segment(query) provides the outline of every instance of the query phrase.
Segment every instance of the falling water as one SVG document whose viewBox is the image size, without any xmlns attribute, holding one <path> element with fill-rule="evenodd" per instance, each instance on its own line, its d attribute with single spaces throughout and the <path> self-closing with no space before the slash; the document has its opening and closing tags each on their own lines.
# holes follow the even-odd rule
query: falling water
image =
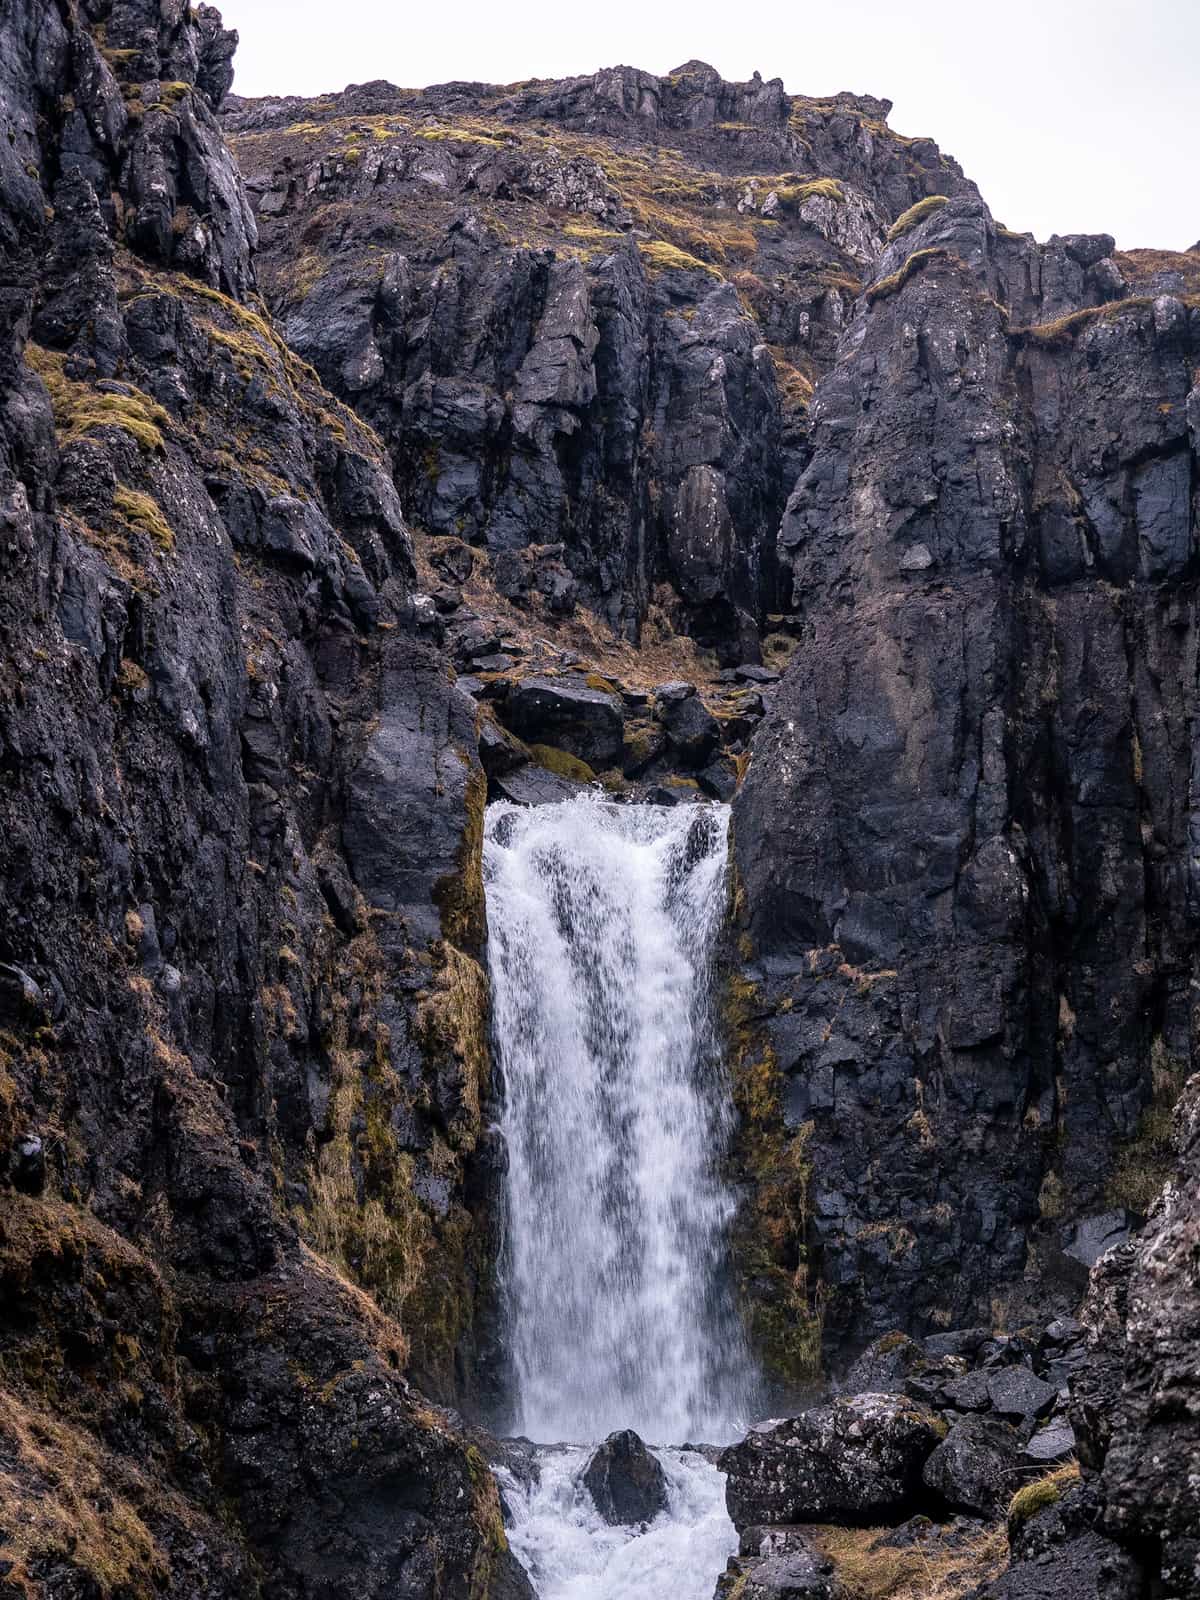
<svg viewBox="0 0 1200 1600">
<path fill-rule="evenodd" d="M 591 797 L 525 810 L 501 802 L 488 809 L 484 858 L 495 1034 L 504 1086 L 503 1130 L 508 1156 L 505 1279 L 509 1339 L 516 1386 L 516 1430 L 536 1440 L 587 1443 L 625 1426 L 660 1444 L 730 1438 L 752 1405 L 751 1369 L 722 1262 L 733 1203 L 719 1170 L 730 1129 L 730 1109 L 711 1007 L 711 963 L 726 896 L 728 808 L 621 806 Z"/>
</svg>

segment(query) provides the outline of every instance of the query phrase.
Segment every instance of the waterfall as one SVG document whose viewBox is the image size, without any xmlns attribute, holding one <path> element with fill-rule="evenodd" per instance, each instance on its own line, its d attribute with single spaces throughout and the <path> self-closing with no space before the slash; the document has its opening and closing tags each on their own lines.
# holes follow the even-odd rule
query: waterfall
<svg viewBox="0 0 1200 1600">
<path fill-rule="evenodd" d="M 516 1385 L 514 1430 L 536 1440 L 588 1443 L 627 1426 L 660 1445 L 731 1438 L 753 1403 L 752 1371 L 723 1262 L 733 1201 L 719 1171 L 730 1133 L 730 1100 L 711 1010 L 711 965 L 727 894 L 728 808 L 716 805 L 664 807 L 619 805 L 592 796 L 527 810 L 500 802 L 487 810 L 484 859 L 495 1040 L 503 1084 L 502 1129 L 507 1148 L 506 1245 L 502 1266 L 508 1338 Z"/>
</svg>

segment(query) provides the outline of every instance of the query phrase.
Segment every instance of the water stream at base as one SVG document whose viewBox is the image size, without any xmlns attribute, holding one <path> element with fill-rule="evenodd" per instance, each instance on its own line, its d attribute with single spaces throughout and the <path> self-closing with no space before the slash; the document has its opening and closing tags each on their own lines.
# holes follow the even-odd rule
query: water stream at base
<svg viewBox="0 0 1200 1600">
<path fill-rule="evenodd" d="M 502 1273 L 515 1392 L 512 1431 L 552 1447 L 538 1451 L 539 1474 L 531 1486 L 501 1475 L 511 1543 L 543 1600 L 705 1600 L 737 1539 L 725 1512 L 723 1476 L 699 1453 L 673 1448 L 688 1439 L 716 1443 L 741 1435 L 755 1408 L 756 1385 L 726 1272 L 727 1232 L 734 1204 L 719 1170 L 730 1132 L 731 1106 L 712 1015 L 712 958 L 727 895 L 728 808 L 623 806 L 590 796 L 559 805 L 524 809 L 500 802 L 487 810 L 484 855 L 495 1039 L 504 1087 L 503 1132 L 507 1149 L 506 1240 Z M 667 1478 L 669 1507 L 645 1530 L 606 1526 L 579 1478 L 595 1443 L 619 1428 L 633 1428 L 655 1448 Z"/>
</svg>

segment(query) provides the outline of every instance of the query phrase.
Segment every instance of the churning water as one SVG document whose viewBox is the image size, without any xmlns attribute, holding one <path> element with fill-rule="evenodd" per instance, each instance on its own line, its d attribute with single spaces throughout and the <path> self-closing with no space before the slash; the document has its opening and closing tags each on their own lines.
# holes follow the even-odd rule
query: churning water
<svg viewBox="0 0 1200 1600">
<path fill-rule="evenodd" d="M 732 1113 L 711 1010 L 712 960 L 727 894 L 728 808 L 623 806 L 590 796 L 550 807 L 489 807 L 484 852 L 495 1039 L 504 1085 L 502 1127 L 507 1147 L 506 1243 L 503 1269 L 507 1330 L 515 1382 L 513 1430 L 535 1440 L 585 1446 L 628 1427 L 658 1446 L 729 1439 L 747 1422 L 754 1398 L 752 1370 L 724 1268 L 732 1199 L 719 1173 Z M 723 1479 L 702 1456 L 660 1448 L 671 1506 L 647 1531 L 607 1529 L 578 1479 L 588 1450 L 543 1452 L 538 1483 L 506 1493 L 513 1547 L 522 1555 L 544 1600 L 622 1600 L 670 1592 L 676 1600 L 705 1600 L 735 1538 L 723 1507 Z"/>
<path fill-rule="evenodd" d="M 498 1473 L 509 1518 L 509 1545 L 533 1580 L 541 1600 L 712 1600 L 715 1579 L 737 1547 L 737 1536 L 725 1510 L 724 1477 L 698 1453 L 657 1449 L 667 1481 L 668 1508 L 644 1531 L 605 1525 L 580 1480 L 591 1451 L 575 1447 L 541 1453 L 538 1478 L 532 1486 L 521 1486 L 501 1468 Z"/>
</svg>

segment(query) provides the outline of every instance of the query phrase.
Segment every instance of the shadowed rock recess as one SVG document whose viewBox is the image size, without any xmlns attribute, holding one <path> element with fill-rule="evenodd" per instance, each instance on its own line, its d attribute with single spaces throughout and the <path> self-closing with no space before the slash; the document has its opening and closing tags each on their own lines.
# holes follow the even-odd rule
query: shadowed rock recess
<svg viewBox="0 0 1200 1600">
<path fill-rule="evenodd" d="M 920 1505 L 996 1518 L 1014 1481 L 1077 1450 L 1083 1479 L 1008 1522 L 1012 1564 L 989 1596 L 1200 1593 L 1197 1083 L 1191 1085 L 1197 994 L 1196 601 L 1200 507 L 1200 256 L 1010 233 L 934 143 L 893 133 L 886 100 L 789 96 L 778 80 L 731 84 L 694 60 L 663 79 L 624 66 L 566 81 L 403 90 L 379 81 L 315 100 L 230 97 L 235 34 L 184 0 L 8 0 L 0 17 L 0 1596 L 519 1600 L 531 1591 L 506 1546 L 495 1480 L 460 1418 L 496 1415 L 506 1382 L 493 1290 L 499 1231 L 481 850 L 486 800 L 558 801 L 596 782 L 629 801 L 733 801 L 734 868 L 722 983 L 734 1102 L 735 1266 L 743 1317 L 782 1409 L 868 1347 L 838 1396 L 725 1453 L 746 1566 L 723 1593 L 855 1595 L 850 1549 L 790 1524 L 897 1519 Z M 804 1473 L 778 1481 L 773 1451 Z"/>
</svg>

